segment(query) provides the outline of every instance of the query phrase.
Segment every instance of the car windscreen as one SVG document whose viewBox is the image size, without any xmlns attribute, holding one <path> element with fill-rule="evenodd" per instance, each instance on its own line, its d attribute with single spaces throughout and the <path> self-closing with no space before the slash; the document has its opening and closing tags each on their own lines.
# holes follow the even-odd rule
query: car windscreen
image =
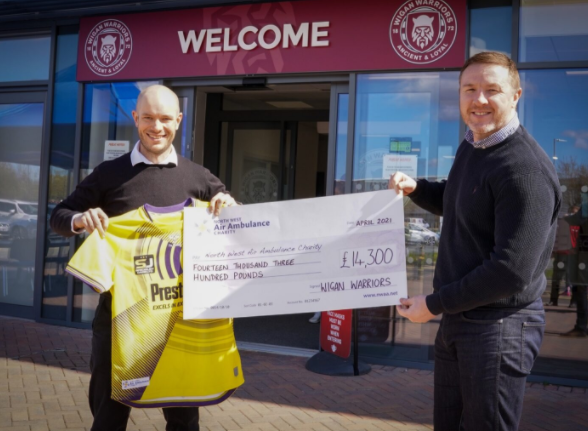
<svg viewBox="0 0 588 431">
<path fill-rule="evenodd" d="M 30 215 L 37 215 L 38 213 L 38 206 L 35 204 L 29 204 L 19 203 L 19 206 L 24 213 Z"/>
</svg>

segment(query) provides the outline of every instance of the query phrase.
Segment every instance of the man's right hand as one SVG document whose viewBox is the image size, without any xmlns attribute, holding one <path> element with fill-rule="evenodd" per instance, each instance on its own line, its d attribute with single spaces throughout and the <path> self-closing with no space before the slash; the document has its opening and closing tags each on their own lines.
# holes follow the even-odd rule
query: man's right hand
<svg viewBox="0 0 588 431">
<path fill-rule="evenodd" d="M 108 216 L 99 208 L 92 208 L 82 213 L 75 215 L 73 221 L 73 226 L 75 231 L 84 230 L 89 233 L 91 233 L 96 229 L 98 230 L 101 237 L 104 237 L 104 234 L 108 226 Z"/>
<path fill-rule="evenodd" d="M 402 193 L 403 197 L 415 191 L 417 186 L 416 181 L 402 172 L 395 172 L 390 178 L 388 188 L 393 189 L 398 193 Z"/>
</svg>

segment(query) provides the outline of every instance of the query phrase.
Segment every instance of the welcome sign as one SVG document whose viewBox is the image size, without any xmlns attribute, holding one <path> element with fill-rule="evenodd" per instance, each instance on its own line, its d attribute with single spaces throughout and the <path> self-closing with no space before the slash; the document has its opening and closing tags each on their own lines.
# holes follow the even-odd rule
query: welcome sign
<svg viewBox="0 0 588 431">
<path fill-rule="evenodd" d="M 338 72 L 461 67 L 464 60 L 465 44 L 466 0 L 367 0 L 360 2 L 353 0 L 310 0 L 291 2 L 263 3 L 99 17 L 82 18 L 80 28 L 77 81 L 100 81 L 243 75 L 265 75 L 287 73 Z"/>
</svg>

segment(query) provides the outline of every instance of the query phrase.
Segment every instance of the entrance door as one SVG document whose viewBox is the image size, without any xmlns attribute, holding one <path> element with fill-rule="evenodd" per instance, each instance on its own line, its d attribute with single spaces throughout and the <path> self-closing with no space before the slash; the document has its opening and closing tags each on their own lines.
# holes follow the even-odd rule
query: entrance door
<svg viewBox="0 0 588 431">
<path fill-rule="evenodd" d="M 199 88 L 197 91 L 206 93 L 206 113 L 201 123 L 203 164 L 220 178 L 237 201 L 248 204 L 317 197 L 326 195 L 329 139 L 329 115 L 331 104 L 331 83 L 318 84 L 291 84 L 269 85 L 265 88 L 254 91 L 241 88 Z M 251 343 L 313 349 L 318 348 L 319 326 L 308 322 L 314 313 L 238 318 L 235 322 L 235 335 L 240 343 Z"/>
<path fill-rule="evenodd" d="M 36 246 L 41 153 L 43 130 L 43 123 L 46 93 L 32 93 L 0 93 L 0 309 L 6 309 L 6 314 L 25 316 L 32 316 Z"/>
</svg>

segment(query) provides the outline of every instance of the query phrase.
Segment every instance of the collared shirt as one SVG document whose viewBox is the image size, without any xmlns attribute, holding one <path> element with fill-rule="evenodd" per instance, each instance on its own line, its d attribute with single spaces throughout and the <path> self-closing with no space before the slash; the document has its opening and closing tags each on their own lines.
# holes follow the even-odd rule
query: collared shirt
<svg viewBox="0 0 588 431">
<path fill-rule="evenodd" d="M 130 155 L 132 166 L 134 166 L 139 163 L 143 163 L 149 165 L 154 163 L 147 159 L 140 151 L 140 141 L 137 141 Z M 161 165 L 172 164 L 176 166 L 178 165 L 178 158 L 175 149 L 172 144 L 171 151 L 166 159 L 159 164 Z"/>
<path fill-rule="evenodd" d="M 132 166 L 142 163 L 149 165 L 155 164 L 148 159 L 139 151 L 140 145 L 140 141 L 137 141 L 131 153 L 130 157 Z M 172 144 L 171 151 L 166 159 L 158 164 L 163 165 L 172 164 L 176 166 L 178 165 L 178 158 L 175 149 Z M 74 224 L 77 219 L 82 216 L 82 213 L 78 213 L 72 217 L 71 224 L 71 231 L 76 234 L 82 233 L 84 229 L 75 230 Z"/>
<path fill-rule="evenodd" d="M 484 149 L 495 145 L 500 143 L 510 136 L 515 133 L 518 128 L 520 124 L 517 113 L 515 114 L 508 124 L 496 132 L 489 136 L 479 141 L 475 142 L 473 133 L 470 129 L 466 132 L 465 137 L 466 141 L 473 145 L 475 148 L 479 148 Z"/>
</svg>

